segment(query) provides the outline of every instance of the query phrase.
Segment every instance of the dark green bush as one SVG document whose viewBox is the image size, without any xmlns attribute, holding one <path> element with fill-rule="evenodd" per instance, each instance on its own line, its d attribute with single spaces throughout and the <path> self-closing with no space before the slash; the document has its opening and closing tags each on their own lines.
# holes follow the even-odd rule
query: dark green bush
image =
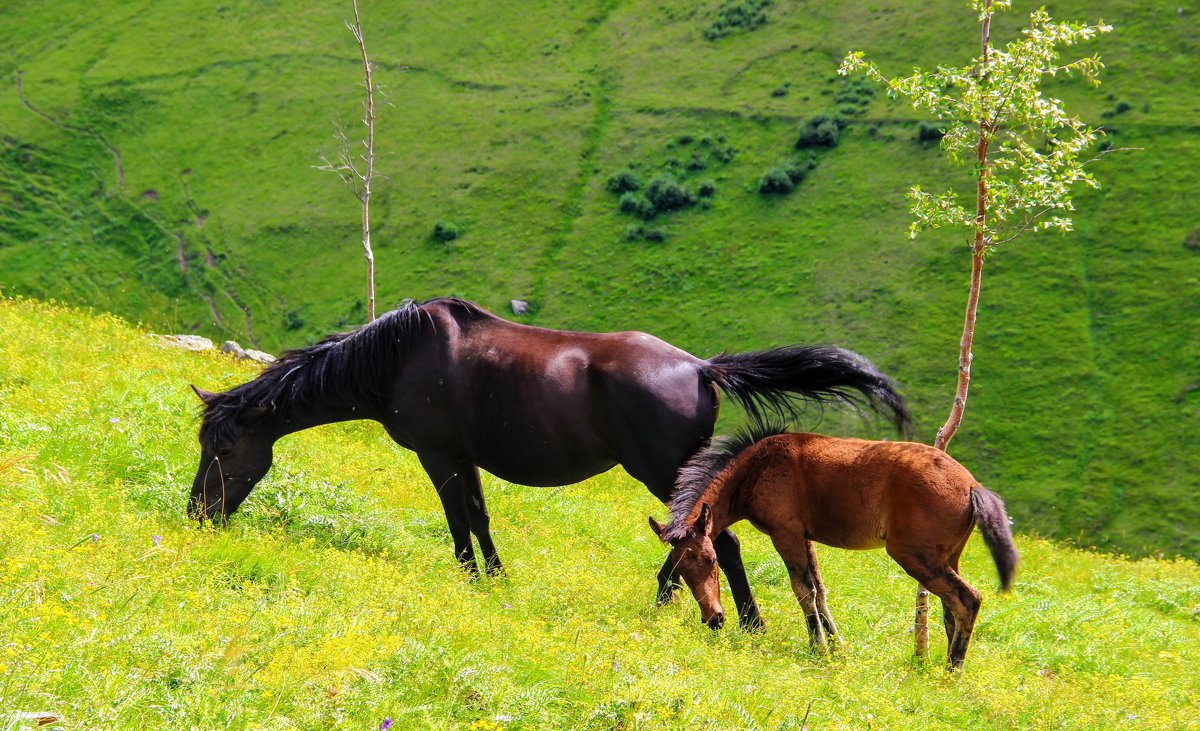
<svg viewBox="0 0 1200 731">
<path fill-rule="evenodd" d="M 714 180 L 710 179 L 705 179 L 698 184 L 696 195 L 702 198 L 710 198 L 716 193 L 716 184 Z"/>
<path fill-rule="evenodd" d="M 459 234 L 458 228 L 455 224 L 442 221 L 435 222 L 432 232 L 432 237 L 437 241 L 444 243 L 448 243 L 458 238 Z"/>
<path fill-rule="evenodd" d="M 645 196 L 632 192 L 627 192 L 621 196 L 619 203 L 619 210 L 623 213 L 636 216 L 645 220 L 650 220 L 656 215 L 657 211 L 656 206 Z"/>
<path fill-rule="evenodd" d="M 667 211 L 680 209 L 693 205 L 695 201 L 695 196 L 689 192 L 672 176 L 668 174 L 664 174 L 657 177 L 647 186 L 646 197 L 657 211 Z"/>
<path fill-rule="evenodd" d="M 946 132 L 936 123 L 920 122 L 915 139 L 919 142 L 925 143 L 938 142 L 945 136 Z"/>
<path fill-rule="evenodd" d="M 773 0 L 724 0 L 717 10 L 716 16 L 702 34 L 706 39 L 712 41 L 738 31 L 746 32 L 754 30 L 767 22 L 765 8 L 771 4 Z"/>
<path fill-rule="evenodd" d="M 806 149 L 823 147 L 830 148 L 836 147 L 842 127 L 845 123 L 839 118 L 828 115 L 817 115 L 802 125 L 795 145 L 796 149 Z"/>
<path fill-rule="evenodd" d="M 816 167 L 815 157 L 811 157 L 804 162 L 796 161 L 789 161 L 767 171 L 760 180 L 759 193 L 766 195 L 785 195 L 791 191 L 804 180 L 810 170 Z"/>
<path fill-rule="evenodd" d="M 607 180 L 606 189 L 610 192 L 618 194 L 640 190 L 641 186 L 641 182 L 633 171 L 629 169 L 625 169 L 613 175 Z"/>
<path fill-rule="evenodd" d="M 769 170 L 762 176 L 758 190 L 760 194 L 769 195 L 783 195 L 789 193 L 795 188 L 795 184 L 788 172 L 783 166 L 780 166 Z"/>
<path fill-rule="evenodd" d="M 642 231 L 642 237 L 647 241 L 655 243 L 660 243 L 664 241 L 666 237 L 664 232 L 662 230 L 655 228 L 647 228 Z"/>
</svg>

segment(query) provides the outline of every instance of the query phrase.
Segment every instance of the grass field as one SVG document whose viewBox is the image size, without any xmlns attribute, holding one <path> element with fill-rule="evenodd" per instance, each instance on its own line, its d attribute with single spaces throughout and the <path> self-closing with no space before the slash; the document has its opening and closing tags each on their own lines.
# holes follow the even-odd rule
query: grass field
<svg viewBox="0 0 1200 731">
<path fill-rule="evenodd" d="M 876 94 L 795 192 L 774 199 L 755 192 L 763 172 L 790 157 L 799 122 L 841 105 L 836 63 L 849 49 L 863 49 L 893 73 L 968 57 L 978 37 L 963 3 L 772 3 L 764 26 L 711 41 L 704 37 L 718 3 L 576 2 L 363 4 L 368 42 L 392 102 L 379 119 L 380 182 L 374 208 L 380 307 L 441 294 L 462 295 L 504 313 L 511 298 L 529 299 L 533 324 L 600 330 L 646 329 L 700 355 L 793 342 L 837 342 L 864 352 L 900 380 L 918 415 L 918 437 L 929 441 L 949 406 L 968 267 L 966 247 L 942 235 L 907 241 L 904 190 L 915 181 L 933 189 L 965 176 L 914 139 L 918 116 Z M 357 52 L 335 4 L 238 0 L 215 7 L 182 0 L 114 4 L 9 2 L 0 11 L 0 38 L 11 51 L 0 62 L 0 289 L 94 307 L 163 330 L 200 332 L 274 350 L 361 322 L 364 316 L 356 202 L 318 164 L 317 149 L 333 147 L 331 118 L 357 118 Z M 1095 171 L 1105 188 L 1080 197 L 1076 234 L 1026 239 L 991 260 L 985 273 L 970 407 L 952 451 L 1011 501 L 1019 528 L 1134 554 L 1200 556 L 1197 476 L 1200 472 L 1200 245 L 1194 199 L 1200 188 L 1200 98 L 1193 8 L 1116 1 L 1051 3 L 1053 16 L 1111 22 L 1117 31 L 1094 45 L 1108 65 L 1100 91 L 1065 82 L 1053 88 L 1087 119 L 1108 125 L 1115 143 L 1143 151 L 1106 157 Z M 633 163 L 645 181 L 664 170 L 683 171 L 705 136 L 733 149 L 732 159 L 686 175 L 716 182 L 712 204 L 658 217 L 662 243 L 623 240 L 631 223 L 604 186 L 609 175 Z M 1001 43 L 1021 24 L 1027 7 L 998 17 L 993 36 Z M 429 235 L 439 220 L 458 226 L 459 238 L 445 245 Z"/>
<path fill-rule="evenodd" d="M 211 728 L 258 729 L 377 728 L 390 717 L 394 728 L 545 729 L 1196 728 L 1200 686 L 1191 661 L 1200 640 L 1200 567 L 1187 560 L 1128 559 L 1082 551 L 1026 535 L 1017 539 L 1023 562 L 1014 592 L 998 596 L 992 562 L 977 537 L 964 555 L 963 574 L 985 593 L 981 618 L 962 676 L 946 674 L 940 621 L 934 621 L 931 664 L 912 662 L 909 627 L 914 585 L 882 552 L 819 551 L 832 609 L 849 644 L 830 660 L 811 655 L 783 566 L 764 537 L 742 526 L 748 569 L 769 626 L 760 634 L 705 629 L 692 599 L 656 608 L 653 575 L 665 553 L 644 522 L 665 512 L 640 485 L 618 470 L 565 489 L 529 489 L 484 476 L 496 535 L 509 577 L 471 581 L 456 567 L 440 506 L 416 460 L 366 422 L 316 429 L 278 443 L 274 468 L 226 530 L 199 529 L 182 515 L 196 460 L 197 403 L 185 384 L 230 385 L 253 376 L 253 368 L 219 355 L 165 350 L 117 318 L 23 300 L 0 300 L 0 523 L 0 728 L 15 728 L 12 712 L 51 712 L 62 729 Z"/>
</svg>

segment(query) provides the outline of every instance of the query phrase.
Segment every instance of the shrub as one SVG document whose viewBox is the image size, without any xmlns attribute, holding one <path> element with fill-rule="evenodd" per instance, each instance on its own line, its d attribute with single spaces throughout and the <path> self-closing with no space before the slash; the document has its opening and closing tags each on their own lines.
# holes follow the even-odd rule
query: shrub
<svg viewBox="0 0 1200 731">
<path fill-rule="evenodd" d="M 642 231 L 643 238 L 647 241 L 655 243 L 660 243 L 664 241 L 666 237 L 664 232 L 662 230 L 655 228 L 647 228 Z"/>
<path fill-rule="evenodd" d="M 657 210 L 654 204 L 644 196 L 633 192 L 627 192 L 621 196 L 619 203 L 619 210 L 623 213 L 636 216 L 645 220 L 651 219 L 656 215 Z"/>
<path fill-rule="evenodd" d="M 772 90 L 770 94 L 771 96 L 776 98 L 786 96 L 788 93 L 788 89 L 784 86 L 780 86 Z"/>
<path fill-rule="evenodd" d="M 690 206 L 695 203 L 695 196 L 689 192 L 672 176 L 668 174 L 663 174 L 654 179 L 646 188 L 646 197 L 657 211 L 670 211 Z"/>
<path fill-rule="evenodd" d="M 700 198 L 710 198 L 716 193 L 716 184 L 714 180 L 710 179 L 705 179 L 699 183 L 696 193 Z"/>
<path fill-rule="evenodd" d="M 459 234 L 458 228 L 455 224 L 442 221 L 435 222 L 432 232 L 432 237 L 437 241 L 444 243 L 448 243 L 458 238 Z"/>
<path fill-rule="evenodd" d="M 628 241 L 634 241 L 643 237 L 643 229 L 640 225 L 634 224 L 630 224 L 625 230 L 623 236 L 623 240 Z"/>
<path fill-rule="evenodd" d="M 707 162 L 697 155 L 694 155 L 685 166 L 687 170 L 692 171 L 701 170 L 707 168 Z"/>
<path fill-rule="evenodd" d="M 836 147 L 843 123 L 839 118 L 828 115 L 817 115 L 802 125 L 795 145 L 797 149 L 805 149 L 823 147 L 831 148 Z"/>
<path fill-rule="evenodd" d="M 1191 251 L 1200 252 L 1200 228 L 1198 228 L 1185 237 L 1183 246 Z"/>
<path fill-rule="evenodd" d="M 706 39 L 712 41 L 736 31 L 751 31 L 768 22 L 764 9 L 771 4 L 772 0 L 725 0 L 717 10 L 717 15 L 703 33 Z"/>
<path fill-rule="evenodd" d="M 760 194 L 769 195 L 783 195 L 789 193 L 796 187 L 788 171 L 782 166 L 768 170 L 762 177 L 758 189 Z"/>
<path fill-rule="evenodd" d="M 606 183 L 606 189 L 611 193 L 620 194 L 640 190 L 641 186 L 641 182 L 633 171 L 629 169 L 625 169 L 611 176 Z"/>
<path fill-rule="evenodd" d="M 924 143 L 938 142 L 945 136 L 946 132 L 935 123 L 920 122 L 915 139 L 919 142 Z"/>
<path fill-rule="evenodd" d="M 811 156 L 806 162 L 790 161 L 769 170 L 762 176 L 758 189 L 761 194 L 768 195 L 784 195 L 790 192 L 804 180 L 810 170 L 816 167 L 816 159 Z"/>
</svg>

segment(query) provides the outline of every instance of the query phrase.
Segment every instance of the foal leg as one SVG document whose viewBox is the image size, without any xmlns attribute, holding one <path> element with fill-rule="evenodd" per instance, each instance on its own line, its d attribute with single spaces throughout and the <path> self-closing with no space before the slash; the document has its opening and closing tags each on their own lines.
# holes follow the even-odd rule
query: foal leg
<svg viewBox="0 0 1200 731">
<path fill-rule="evenodd" d="M 948 613 L 953 621 L 953 632 L 948 631 L 948 647 L 947 664 L 951 670 L 961 670 L 981 602 L 981 595 L 954 570 L 945 559 L 939 561 L 897 550 L 889 543 L 887 549 L 890 556 L 897 561 L 906 572 L 942 601 L 944 615 Z"/>
<path fill-rule="evenodd" d="M 479 573 L 471 540 L 471 517 L 468 497 L 470 490 L 469 486 L 472 479 L 478 484 L 478 474 L 475 467 L 438 454 L 418 453 L 418 458 L 434 485 L 442 504 L 454 544 L 455 556 L 472 577 L 477 577 Z"/>
<path fill-rule="evenodd" d="M 815 555 L 810 542 L 796 536 L 803 536 L 803 530 L 797 531 L 779 531 L 771 536 L 776 549 L 782 558 L 788 571 L 792 588 L 804 612 L 810 637 L 813 648 L 823 653 L 828 652 L 828 645 L 824 622 L 819 608 L 820 584 L 819 576 L 816 571 Z"/>
<path fill-rule="evenodd" d="M 830 641 L 836 644 L 840 644 L 841 638 L 829 612 L 826 601 L 826 589 L 820 574 L 815 554 L 813 542 L 807 541 L 807 553 L 817 591 L 816 600 L 816 606 L 821 622 Z"/>
</svg>

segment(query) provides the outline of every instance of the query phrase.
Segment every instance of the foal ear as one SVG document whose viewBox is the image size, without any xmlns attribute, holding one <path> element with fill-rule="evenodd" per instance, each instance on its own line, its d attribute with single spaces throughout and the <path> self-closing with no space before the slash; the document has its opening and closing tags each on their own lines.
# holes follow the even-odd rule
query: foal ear
<svg viewBox="0 0 1200 731">
<path fill-rule="evenodd" d="M 712 527 L 711 514 L 710 506 L 706 503 L 702 503 L 699 515 L 695 525 L 696 532 L 700 535 L 709 535 Z"/>
<path fill-rule="evenodd" d="M 193 384 L 189 384 L 190 387 L 201 401 L 206 405 L 208 405 L 216 398 L 217 394 L 200 389 Z"/>
<path fill-rule="evenodd" d="M 662 533 L 666 526 L 661 525 L 653 516 L 649 516 L 649 524 L 651 528 L 657 536 L 661 539 Z"/>
</svg>

